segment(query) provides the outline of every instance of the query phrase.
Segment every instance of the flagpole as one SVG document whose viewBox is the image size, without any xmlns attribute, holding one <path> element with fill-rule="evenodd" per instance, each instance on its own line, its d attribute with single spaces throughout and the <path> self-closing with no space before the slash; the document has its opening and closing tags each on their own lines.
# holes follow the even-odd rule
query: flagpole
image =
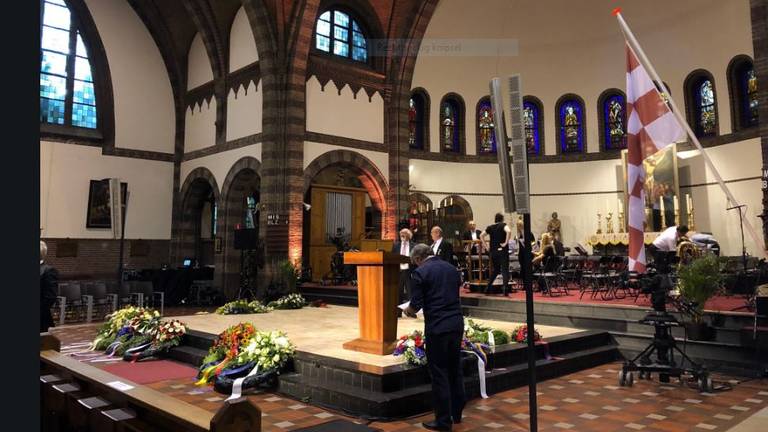
<svg viewBox="0 0 768 432">
<path fill-rule="evenodd" d="M 726 184 L 707 153 L 690 127 L 688 123 L 682 116 L 682 112 L 678 108 L 670 94 L 662 98 L 669 105 L 671 111 L 681 126 L 686 132 L 689 138 L 700 152 L 704 158 L 705 162 L 733 207 L 741 206 L 735 198 Z M 621 8 L 616 8 L 612 13 L 616 16 L 626 40 L 637 56 L 639 61 L 659 87 L 664 85 L 661 79 L 642 49 L 639 43 L 623 18 L 621 14 Z M 738 209 L 742 216 L 743 220 L 752 239 L 765 258 L 768 258 L 768 252 L 749 219 L 744 214 L 744 207 L 739 207 Z"/>
</svg>

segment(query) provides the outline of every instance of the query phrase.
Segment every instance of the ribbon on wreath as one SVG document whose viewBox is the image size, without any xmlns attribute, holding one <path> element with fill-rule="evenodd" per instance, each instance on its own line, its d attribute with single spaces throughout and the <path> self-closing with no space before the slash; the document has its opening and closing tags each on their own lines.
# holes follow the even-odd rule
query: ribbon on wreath
<svg viewBox="0 0 768 432">
<path fill-rule="evenodd" d="M 258 362 L 253 368 L 246 376 L 238 378 L 234 382 L 232 388 L 232 392 L 230 396 L 225 400 L 230 400 L 235 399 L 241 397 L 242 393 L 242 386 L 245 380 L 250 377 L 258 373 L 259 367 Z"/>
<path fill-rule="evenodd" d="M 135 363 L 138 360 L 139 356 L 144 349 L 150 346 L 151 346 L 151 342 L 150 342 L 132 348 L 126 349 L 125 354 L 131 355 L 132 358 L 131 363 Z"/>
<path fill-rule="evenodd" d="M 492 329 L 487 332 L 488 336 L 488 344 L 489 346 L 494 347 L 495 345 L 495 340 Z"/>
<path fill-rule="evenodd" d="M 488 397 L 486 390 L 485 367 L 486 362 L 478 353 L 472 350 L 462 350 L 465 352 L 469 353 L 473 355 L 477 358 L 477 364 L 479 380 L 480 388 L 480 394 L 483 399 L 487 399 Z"/>
</svg>

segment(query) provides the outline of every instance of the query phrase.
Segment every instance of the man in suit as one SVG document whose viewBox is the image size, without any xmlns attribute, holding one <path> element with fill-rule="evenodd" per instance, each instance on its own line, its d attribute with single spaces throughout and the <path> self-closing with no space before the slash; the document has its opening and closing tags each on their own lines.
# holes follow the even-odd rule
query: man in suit
<svg viewBox="0 0 768 432">
<path fill-rule="evenodd" d="M 502 289 L 503 296 L 508 296 L 509 278 L 510 278 L 509 271 L 510 262 L 509 255 L 509 247 L 512 235 L 511 230 L 505 223 L 503 214 L 497 212 L 494 224 L 487 227 L 484 233 L 489 246 L 493 268 L 489 278 L 488 284 L 485 290 L 486 295 L 490 293 L 494 282 L 497 276 L 501 273 L 503 282 Z"/>
<path fill-rule="evenodd" d="M 412 249 L 411 260 L 417 267 L 412 274 L 412 295 L 409 306 L 405 310 L 405 314 L 410 317 L 415 317 L 418 310 L 423 309 L 425 322 L 425 335 L 427 362 L 432 379 L 433 404 L 435 415 L 435 421 L 422 423 L 426 429 L 440 431 L 450 431 L 453 424 L 460 423 L 465 402 L 463 379 L 460 358 L 460 351 L 464 328 L 459 292 L 461 283 L 459 275 L 454 266 L 443 260 L 435 258 L 429 246 L 419 244 Z"/>
<path fill-rule="evenodd" d="M 482 232 L 476 228 L 476 225 L 474 221 L 468 221 L 468 230 L 464 232 L 462 236 L 462 240 L 467 241 L 471 241 L 482 240 L 481 236 Z M 473 244 L 469 252 L 473 255 L 478 255 L 477 245 Z"/>
<path fill-rule="evenodd" d="M 451 243 L 445 240 L 442 235 L 443 233 L 442 229 L 438 226 L 434 226 L 430 232 L 433 242 L 431 246 L 434 255 L 455 266 L 455 263 L 453 257 L 453 251 Z"/>
<path fill-rule="evenodd" d="M 57 300 L 58 282 L 58 271 L 53 267 L 44 263 L 47 253 L 47 246 L 44 241 L 40 241 L 40 332 L 47 332 L 49 328 L 54 326 L 52 315 L 50 310 Z"/>
<path fill-rule="evenodd" d="M 406 299 L 410 298 L 410 278 L 413 265 L 405 263 L 407 264 L 400 264 L 399 281 L 398 295 L 400 303 L 403 303 Z M 413 236 L 411 230 L 407 228 L 402 228 L 399 233 L 399 241 L 394 243 L 391 252 L 397 254 L 409 257 L 413 246 L 411 241 Z"/>
</svg>

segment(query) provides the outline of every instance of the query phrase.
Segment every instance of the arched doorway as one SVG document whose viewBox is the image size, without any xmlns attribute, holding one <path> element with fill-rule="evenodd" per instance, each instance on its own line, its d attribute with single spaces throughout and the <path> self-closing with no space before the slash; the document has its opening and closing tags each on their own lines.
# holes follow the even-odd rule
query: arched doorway
<svg viewBox="0 0 768 432">
<path fill-rule="evenodd" d="M 409 198 L 408 223 L 410 228 L 414 235 L 413 241 L 426 244 L 430 243 L 429 232 L 431 227 L 434 223 L 433 205 L 431 200 L 425 195 L 421 193 L 410 193 Z"/>
<path fill-rule="evenodd" d="M 180 219 L 177 238 L 177 258 L 178 264 L 183 264 L 183 260 L 188 259 L 194 260 L 200 266 L 211 266 L 215 265 L 214 250 L 214 245 L 218 227 L 216 221 L 218 216 L 219 190 L 214 177 L 206 168 L 201 167 L 192 171 L 187 177 L 181 191 L 182 201 Z"/>
<path fill-rule="evenodd" d="M 473 219 L 473 213 L 470 205 L 463 197 L 456 195 L 449 195 L 440 201 L 434 210 L 434 225 L 438 225 L 442 228 L 444 238 L 453 243 L 454 250 L 460 250 L 461 233 L 467 229 L 468 222 Z"/>
<path fill-rule="evenodd" d="M 330 273 L 332 258 L 337 249 L 334 242 L 341 242 L 362 250 L 391 249 L 391 241 L 382 241 L 389 231 L 386 204 L 387 184 L 379 170 L 366 158 L 356 153 L 348 151 L 332 151 L 321 156 L 310 164 L 305 171 L 305 202 L 310 208 L 304 212 L 302 243 L 302 264 L 304 268 L 312 268 L 312 281 L 321 281 Z"/>
<path fill-rule="evenodd" d="M 229 171 L 222 187 L 222 202 L 219 214 L 219 235 L 220 248 L 217 252 L 217 274 L 216 279 L 224 295 L 229 299 L 236 297 L 241 287 L 241 270 L 245 267 L 248 287 L 255 293 L 256 287 L 256 278 L 262 255 L 261 241 L 251 245 L 245 246 L 251 249 L 244 250 L 236 248 L 235 239 L 235 231 L 240 230 L 247 230 L 251 232 L 241 237 L 260 239 L 259 221 L 260 201 L 260 162 L 252 157 L 244 157 L 236 162 Z"/>
</svg>

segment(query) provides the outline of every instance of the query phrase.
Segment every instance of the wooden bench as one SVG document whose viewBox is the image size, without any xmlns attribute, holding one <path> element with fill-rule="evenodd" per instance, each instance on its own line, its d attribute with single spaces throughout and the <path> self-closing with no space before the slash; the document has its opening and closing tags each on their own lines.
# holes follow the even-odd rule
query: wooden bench
<svg viewBox="0 0 768 432">
<path fill-rule="evenodd" d="M 201 432 L 205 431 L 220 432 L 234 432 L 261 431 L 261 411 L 253 402 L 243 397 L 227 402 L 215 413 L 203 409 L 61 354 L 57 351 L 58 341 L 50 334 L 41 334 L 41 401 L 44 418 L 48 417 L 43 431 L 76 430 L 80 431 Z"/>
</svg>

